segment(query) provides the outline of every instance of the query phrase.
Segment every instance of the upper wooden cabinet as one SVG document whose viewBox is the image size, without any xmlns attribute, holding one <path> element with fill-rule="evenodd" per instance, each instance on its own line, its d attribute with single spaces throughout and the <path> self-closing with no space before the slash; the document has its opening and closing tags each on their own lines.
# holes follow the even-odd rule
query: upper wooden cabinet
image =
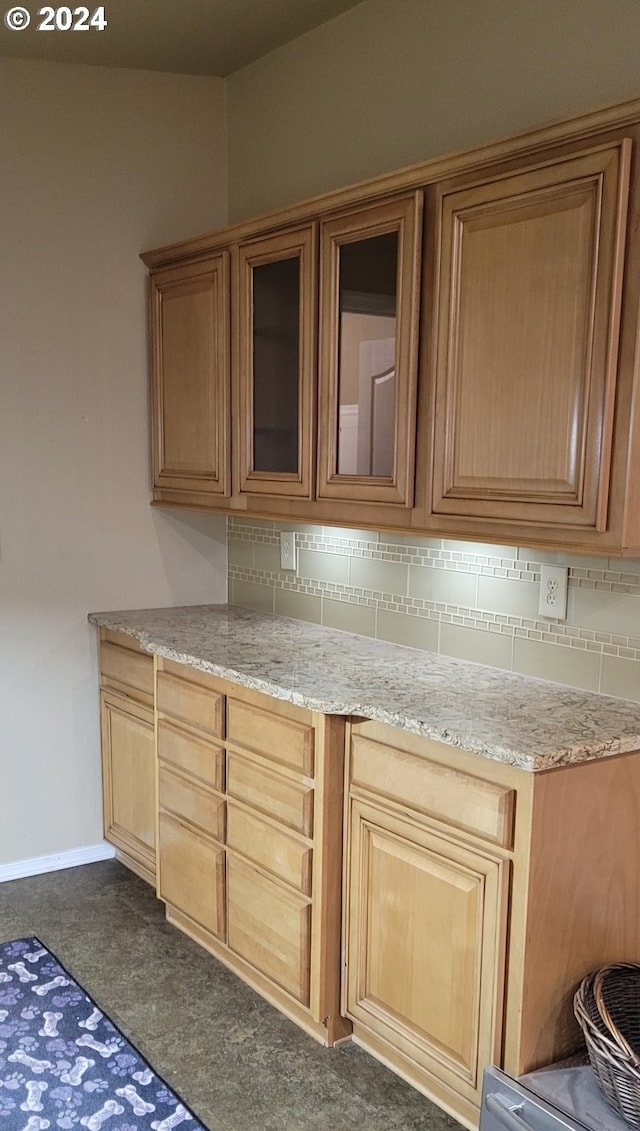
<svg viewBox="0 0 640 1131">
<path fill-rule="evenodd" d="M 436 513 L 606 529 L 613 415 L 616 385 L 621 295 L 631 142 L 627 140 L 567 160 L 466 187 L 451 181 L 439 187 L 437 212 L 439 257 L 436 384 L 436 422 L 433 446 L 433 509 Z"/>
<path fill-rule="evenodd" d="M 316 272 L 314 225 L 239 245 L 236 289 L 235 389 L 234 438 L 237 462 L 236 480 L 239 493 L 311 497 L 315 413 Z"/>
<path fill-rule="evenodd" d="M 325 221 L 321 227 L 320 413 L 317 495 L 321 498 L 412 505 L 415 435 L 416 362 L 419 273 L 419 247 L 422 193 L 414 193 L 407 197 Z"/>
<path fill-rule="evenodd" d="M 626 556 L 640 555 L 640 390 L 638 332 L 640 293 L 638 146 L 639 102 L 631 101 L 385 176 L 189 242 L 143 255 L 152 273 L 154 501 L 285 519 Z M 231 266 L 231 304 L 227 304 L 229 258 Z"/>
<path fill-rule="evenodd" d="M 213 499 L 228 495 L 230 490 L 229 459 L 229 283 L 228 252 L 222 251 L 202 264 L 181 266 L 152 273 L 151 279 L 151 308 L 154 489 L 169 489 L 181 493 L 187 505 L 194 494 Z"/>
</svg>

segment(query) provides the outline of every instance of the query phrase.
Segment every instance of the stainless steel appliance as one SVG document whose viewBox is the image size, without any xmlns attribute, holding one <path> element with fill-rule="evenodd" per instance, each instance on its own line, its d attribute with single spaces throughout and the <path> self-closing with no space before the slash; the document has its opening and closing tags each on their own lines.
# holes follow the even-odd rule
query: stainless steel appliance
<svg viewBox="0 0 640 1131">
<path fill-rule="evenodd" d="M 592 1070 L 587 1064 L 553 1065 L 514 1080 L 496 1068 L 485 1069 L 479 1131 L 630 1131 L 629 1127 L 602 1097 Z"/>
</svg>

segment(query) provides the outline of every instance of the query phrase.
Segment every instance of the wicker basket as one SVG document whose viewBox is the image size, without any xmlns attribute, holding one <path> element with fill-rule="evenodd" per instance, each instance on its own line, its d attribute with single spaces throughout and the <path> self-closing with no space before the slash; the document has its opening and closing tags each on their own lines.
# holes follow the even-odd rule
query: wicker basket
<svg viewBox="0 0 640 1131">
<path fill-rule="evenodd" d="M 605 966 L 584 978 L 574 996 L 574 1011 L 584 1035 L 591 1064 L 605 1099 L 623 1118 L 630 1126 L 640 1129 L 640 963 L 619 963 Z"/>
</svg>

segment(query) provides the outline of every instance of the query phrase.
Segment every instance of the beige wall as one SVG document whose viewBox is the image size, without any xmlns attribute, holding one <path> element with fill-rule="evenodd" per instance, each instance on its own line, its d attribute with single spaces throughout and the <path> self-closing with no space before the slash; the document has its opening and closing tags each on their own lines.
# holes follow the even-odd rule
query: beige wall
<svg viewBox="0 0 640 1131">
<path fill-rule="evenodd" d="M 1 100 L 4 116 L 2 136 L 1 279 L 2 357 L 0 373 L 0 865 L 95 844 L 102 839 L 95 632 L 85 621 L 88 610 L 224 600 L 226 561 L 224 519 L 150 509 L 145 292 L 145 271 L 137 256 L 143 248 L 174 240 L 226 222 L 224 90 L 220 80 L 3 59 Z"/>
<path fill-rule="evenodd" d="M 231 76 L 228 81 L 230 220 L 240 219 L 415 162 L 495 139 L 527 127 L 637 95 L 640 51 L 640 15 L 637 0 L 368 0 Z"/>
</svg>

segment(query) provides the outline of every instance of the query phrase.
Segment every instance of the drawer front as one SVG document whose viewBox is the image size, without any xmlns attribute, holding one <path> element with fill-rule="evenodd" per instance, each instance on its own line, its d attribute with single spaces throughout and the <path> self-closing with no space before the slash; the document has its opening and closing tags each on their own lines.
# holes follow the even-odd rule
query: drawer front
<svg viewBox="0 0 640 1131">
<path fill-rule="evenodd" d="M 154 680 L 154 663 L 151 655 L 141 653 L 103 641 L 100 646 L 100 676 L 102 684 L 111 684 L 124 689 L 129 693 L 145 702 L 153 702 Z"/>
<path fill-rule="evenodd" d="M 310 903 L 275 884 L 230 853 L 227 859 L 228 910 L 228 947 L 307 1007 L 310 997 Z"/>
<path fill-rule="evenodd" d="M 199 739 L 175 727 L 165 720 L 159 719 L 157 728 L 158 758 L 164 762 L 200 780 L 221 792 L 224 790 L 224 752 L 222 748 L 207 741 Z"/>
<path fill-rule="evenodd" d="M 258 766 L 232 751 L 227 751 L 227 795 L 241 801 L 304 836 L 311 837 L 313 830 L 313 789 Z"/>
<path fill-rule="evenodd" d="M 514 791 L 506 787 L 464 774 L 434 762 L 354 734 L 351 741 L 351 785 L 394 800 L 405 806 L 440 820 L 458 829 L 473 833 L 504 848 L 511 848 L 513 838 Z"/>
<path fill-rule="evenodd" d="M 161 811 L 159 821 L 159 857 L 160 877 L 159 894 L 161 899 L 181 911 L 219 939 L 224 940 L 225 930 L 224 885 L 224 850 L 206 837 L 188 828 L 170 814 Z"/>
<path fill-rule="evenodd" d="M 157 711 L 181 721 L 208 734 L 221 737 L 223 720 L 223 699 L 222 695 L 163 671 L 159 671 L 157 679 Z"/>
<path fill-rule="evenodd" d="M 224 819 L 225 803 L 222 798 L 173 771 L 160 762 L 159 769 L 159 802 L 160 808 L 183 818 L 217 840 L 224 841 Z"/>
<path fill-rule="evenodd" d="M 280 831 L 230 801 L 228 805 L 227 824 L 227 846 L 254 862 L 306 895 L 311 892 L 311 869 L 312 851 L 311 847 Z"/>
<path fill-rule="evenodd" d="M 229 697 L 227 701 L 227 741 L 257 752 L 275 762 L 308 776 L 313 776 L 314 733 L 312 727 Z"/>
</svg>

